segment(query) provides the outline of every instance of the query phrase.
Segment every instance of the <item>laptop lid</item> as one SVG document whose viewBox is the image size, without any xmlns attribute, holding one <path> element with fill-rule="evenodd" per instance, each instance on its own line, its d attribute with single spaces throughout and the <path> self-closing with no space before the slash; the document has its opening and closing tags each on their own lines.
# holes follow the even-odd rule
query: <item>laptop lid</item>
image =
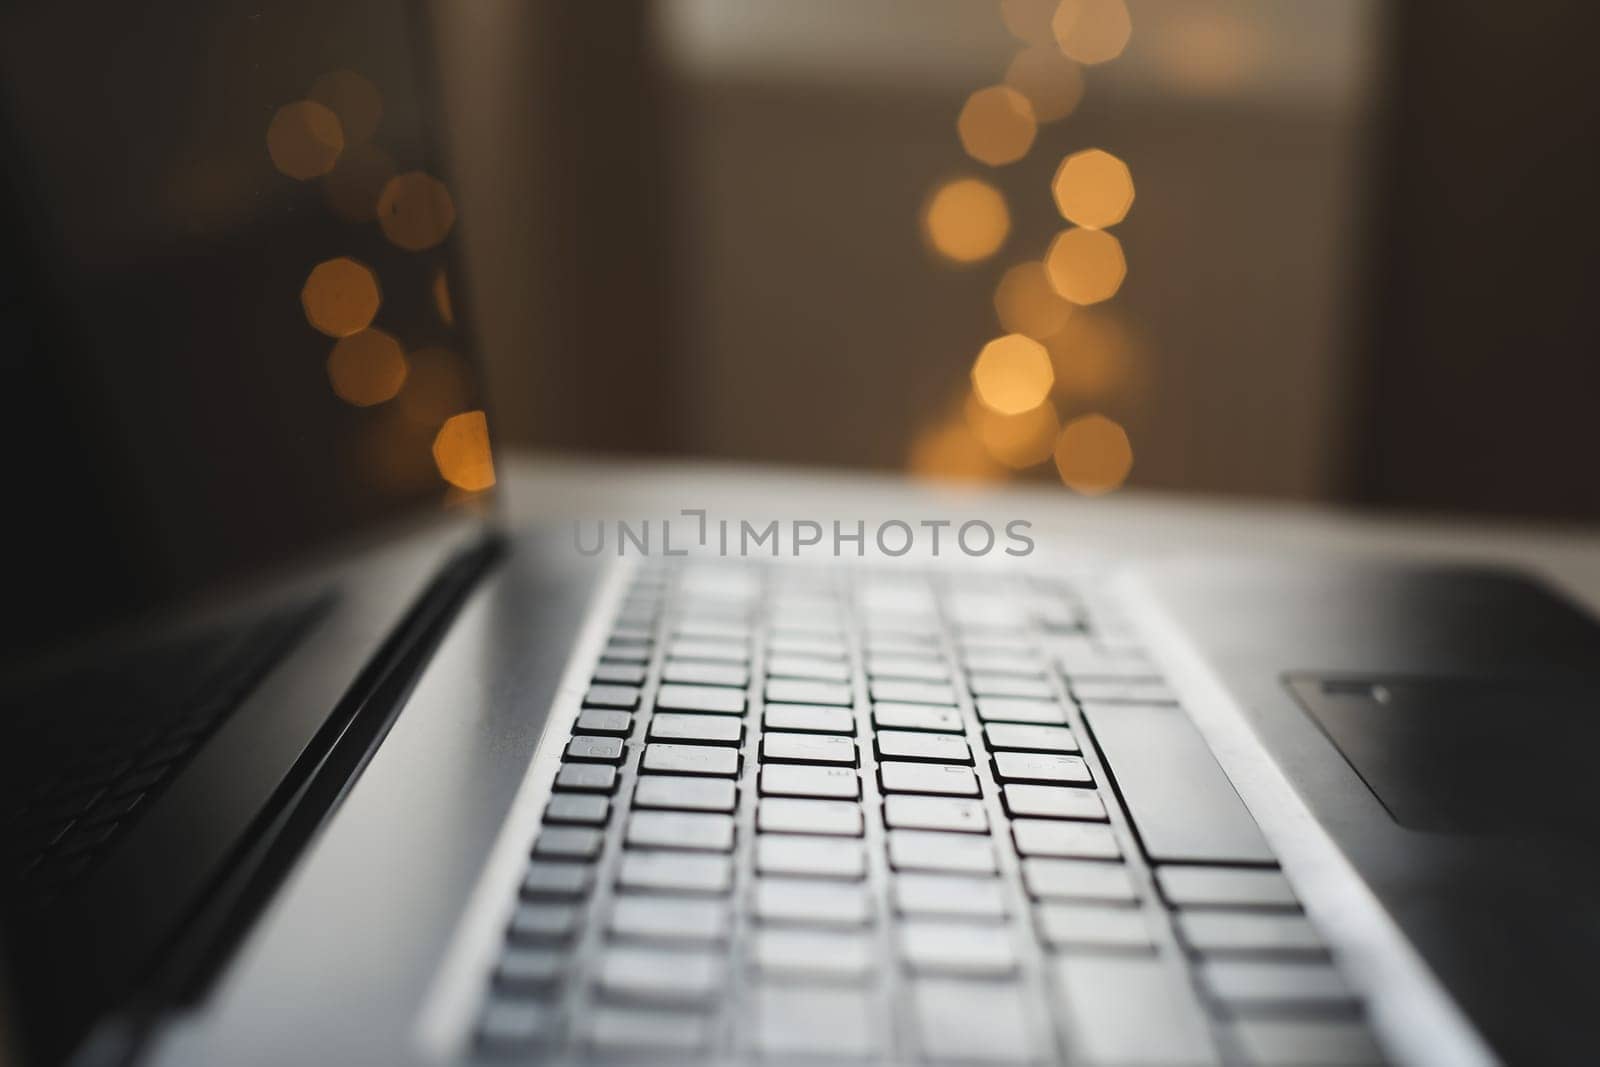
<svg viewBox="0 0 1600 1067">
<path fill-rule="evenodd" d="M 162 0 L 94 11 L 30 1 L 0 8 L 0 224 L 14 297 L 0 321 L 13 523 L 3 642 L 4 944 L 8 1026 L 28 1061 L 58 1061 L 163 983 L 162 970 L 187 952 L 195 966 L 247 912 L 252 876 L 296 814 L 319 783 L 329 804 L 328 763 L 339 742 L 382 735 L 382 714 L 352 733 L 427 635 L 426 625 L 479 561 L 494 478 L 483 401 L 453 248 L 460 224 L 434 134 L 434 99 L 417 8 L 384 2 L 247 4 L 230 0 Z"/>
</svg>

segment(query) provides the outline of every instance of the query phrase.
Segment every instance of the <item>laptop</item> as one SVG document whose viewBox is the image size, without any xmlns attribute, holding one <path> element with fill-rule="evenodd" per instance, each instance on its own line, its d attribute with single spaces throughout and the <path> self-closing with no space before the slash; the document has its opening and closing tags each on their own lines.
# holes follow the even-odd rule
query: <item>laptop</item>
<svg viewBox="0 0 1600 1067">
<path fill-rule="evenodd" d="M 1558 593 L 1514 572 L 1329 558 L 1120 564 L 1086 561 L 1021 524 L 673 512 L 518 528 L 496 503 L 492 396 L 477 365 L 450 171 L 440 151 L 427 10 L 385 3 L 170 3 L 96 11 L 14 4 L 0 18 L 5 230 L 19 299 L 5 317 L 14 547 L 4 657 L 3 1057 L 17 1064 L 933 1063 L 1143 1065 L 1581 1064 L 1594 1061 L 1600 846 L 1592 783 L 1600 628 Z"/>
</svg>

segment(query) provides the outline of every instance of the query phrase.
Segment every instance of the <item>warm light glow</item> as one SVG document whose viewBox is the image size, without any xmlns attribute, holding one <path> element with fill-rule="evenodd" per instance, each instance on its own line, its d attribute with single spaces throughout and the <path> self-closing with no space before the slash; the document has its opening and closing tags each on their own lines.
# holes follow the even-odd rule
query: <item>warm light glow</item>
<svg viewBox="0 0 1600 1067">
<path fill-rule="evenodd" d="M 496 481 L 485 414 L 481 411 L 471 411 L 452 416 L 443 425 L 434 440 L 432 451 L 440 475 L 454 487 L 473 492 L 482 491 L 493 486 Z"/>
<path fill-rule="evenodd" d="M 1133 454 L 1127 434 L 1119 424 L 1102 415 L 1092 414 L 1070 420 L 1063 429 L 1055 447 L 1055 462 L 1063 483 L 1080 493 L 1096 495 L 1114 490 L 1125 482 L 1133 464 Z"/>
<path fill-rule="evenodd" d="M 994 254 L 1004 242 L 1010 230 L 1010 216 L 1003 196 L 991 185 L 981 180 L 967 178 L 949 182 L 939 188 L 928 201 L 923 217 L 925 233 L 931 245 L 942 256 L 960 263 L 978 262 Z"/>
<path fill-rule="evenodd" d="M 379 329 L 366 329 L 337 341 L 328 359 L 327 369 L 334 392 L 343 400 L 358 407 L 367 407 L 393 399 L 407 382 L 407 363 L 400 345 L 393 337 Z"/>
<path fill-rule="evenodd" d="M 963 420 L 955 419 L 933 427 L 918 435 L 912 446 L 908 462 L 909 471 L 917 477 L 932 480 L 965 481 L 988 481 L 1004 477 L 1004 472 L 987 453 L 983 446 Z"/>
<path fill-rule="evenodd" d="M 1052 29 L 1062 52 L 1084 64 L 1098 64 L 1114 59 L 1123 52 L 1131 35 L 1131 19 L 1124 0 L 1062 0 L 1053 18 Z"/>
<path fill-rule="evenodd" d="M 1014 266 L 1007 271 L 997 286 L 994 297 L 995 308 L 1002 327 L 1009 332 L 1044 340 L 1061 330 L 1066 324 L 1073 310 L 1072 304 L 1062 298 L 1051 286 L 1042 262 L 1028 261 Z"/>
<path fill-rule="evenodd" d="M 378 219 L 385 236 L 397 246 L 413 252 L 436 246 L 446 238 L 455 220 L 455 210 L 452 198 L 443 183 L 419 170 L 395 176 L 388 182 L 381 193 L 378 204 Z"/>
<path fill-rule="evenodd" d="M 369 142 L 351 144 L 343 153 L 334 169 L 323 177 L 322 188 L 330 209 L 345 221 L 359 223 L 370 222 L 376 218 L 378 201 L 383 190 L 396 171 L 395 162 L 384 150 Z"/>
<path fill-rule="evenodd" d="M 327 107 L 314 101 L 302 100 L 280 107 L 270 121 L 267 132 L 267 148 L 274 165 L 280 172 L 292 178 L 305 180 L 326 174 L 334 168 L 345 145 L 344 135 L 338 117 Z"/>
<path fill-rule="evenodd" d="M 1037 122 L 1046 123 L 1056 121 L 1067 116 L 1078 106 L 1083 94 L 1083 78 L 1080 66 L 1062 54 L 1052 42 L 1028 47 L 1018 52 L 1006 70 L 1005 83 L 1029 99 Z"/>
<path fill-rule="evenodd" d="M 380 306 L 381 297 L 377 279 L 371 270 L 361 263 L 346 256 L 319 263 L 310 273 L 301 294 L 303 308 L 310 324 L 320 332 L 333 337 L 345 337 L 364 329 L 371 324 Z"/>
<path fill-rule="evenodd" d="M 1060 427 L 1058 416 L 1053 406 L 1047 402 L 1018 415 L 1003 415 L 993 411 L 972 395 L 964 407 L 964 413 L 968 426 L 990 456 L 1006 466 L 1018 471 L 1050 460 Z"/>
<path fill-rule="evenodd" d="M 1055 389 L 1058 396 L 1078 401 L 1091 401 L 1115 394 L 1128 395 L 1143 385 L 1138 347 L 1124 324 L 1107 311 L 1097 308 L 1077 310 L 1064 329 L 1048 340 L 1056 381 Z"/>
<path fill-rule="evenodd" d="M 1056 204 L 1062 216 L 1081 227 L 1099 229 L 1115 225 L 1125 218 L 1134 200 L 1135 193 L 1129 168 L 1117 157 L 1099 149 L 1089 149 L 1067 156 L 1059 167 L 1051 186 Z"/>
<path fill-rule="evenodd" d="M 1114 236 L 1105 231 L 1079 228 L 1062 231 L 1052 243 L 1045 259 L 1046 270 L 1051 284 L 1059 294 L 1076 304 L 1087 305 L 1108 299 L 1118 291 L 1126 275 L 1126 264 L 1120 244 Z"/>
<path fill-rule="evenodd" d="M 1052 21 L 1058 0 L 1001 0 L 1000 8 L 1002 19 L 1007 28 L 1017 39 L 1032 44 L 1054 44 Z"/>
<path fill-rule="evenodd" d="M 383 113 L 381 97 L 376 87 L 366 78 L 350 70 L 338 70 L 323 75 L 314 82 L 308 96 L 329 109 L 338 117 L 347 140 L 352 143 L 371 140 Z"/>
<path fill-rule="evenodd" d="M 1009 334 L 986 344 L 972 366 L 971 377 L 976 396 L 990 409 L 1003 415 L 1017 415 L 1041 405 L 1047 398 L 1054 381 L 1053 371 L 1048 352 L 1041 343 L 1019 334 Z"/>
<path fill-rule="evenodd" d="M 1011 163 L 1025 156 L 1034 141 L 1037 128 L 1032 106 L 1027 97 L 1007 86 L 992 86 L 972 93 L 959 115 L 957 127 L 961 142 L 968 154 L 979 161 L 995 166 Z"/>
<path fill-rule="evenodd" d="M 435 274 L 431 287 L 431 293 L 435 308 L 442 322 L 447 325 L 453 325 L 455 320 L 451 295 L 447 276 L 444 269 L 440 268 Z"/>
<path fill-rule="evenodd" d="M 450 416 L 461 412 L 468 406 L 469 398 L 465 367 L 455 354 L 445 349 L 433 347 L 413 351 L 409 358 L 410 370 L 404 387 L 396 401 L 397 407 L 407 420 L 416 424 L 431 427 L 440 425 Z"/>
</svg>

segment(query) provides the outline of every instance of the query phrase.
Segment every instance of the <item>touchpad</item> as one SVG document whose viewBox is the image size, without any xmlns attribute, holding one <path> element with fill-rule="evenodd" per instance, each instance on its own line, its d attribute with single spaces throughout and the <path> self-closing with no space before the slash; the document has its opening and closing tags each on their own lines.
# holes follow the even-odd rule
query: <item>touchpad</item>
<svg viewBox="0 0 1600 1067">
<path fill-rule="evenodd" d="M 1446 679 L 1336 676 L 1296 674 L 1286 680 L 1300 702 L 1398 823 L 1410 829 L 1443 833 L 1594 834 L 1600 826 L 1600 805 L 1593 804 L 1593 766 L 1600 734 L 1600 691 L 1584 684 L 1506 679 Z"/>
</svg>

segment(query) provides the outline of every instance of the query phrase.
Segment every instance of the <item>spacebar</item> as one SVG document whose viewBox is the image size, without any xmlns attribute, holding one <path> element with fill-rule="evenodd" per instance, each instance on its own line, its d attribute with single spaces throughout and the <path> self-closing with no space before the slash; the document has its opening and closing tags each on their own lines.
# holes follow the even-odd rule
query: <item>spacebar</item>
<svg viewBox="0 0 1600 1067">
<path fill-rule="evenodd" d="M 1238 863 L 1272 863 L 1275 859 L 1260 831 L 1197 730 L 1180 708 L 1168 705 L 1089 705 L 1084 708 L 1085 718 L 1127 808 L 1145 852 L 1153 862 Z"/>
</svg>

